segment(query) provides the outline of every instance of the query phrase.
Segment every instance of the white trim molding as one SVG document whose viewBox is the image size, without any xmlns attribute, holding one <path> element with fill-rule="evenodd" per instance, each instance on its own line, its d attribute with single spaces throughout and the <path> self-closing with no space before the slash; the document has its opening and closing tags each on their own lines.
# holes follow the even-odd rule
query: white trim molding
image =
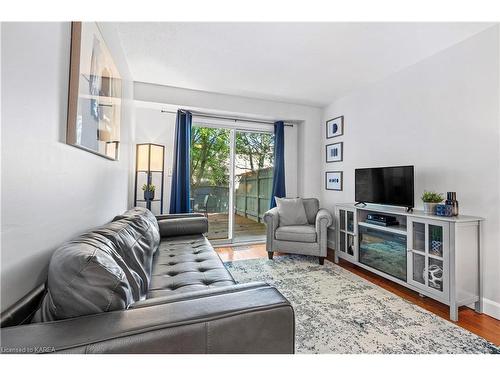
<svg viewBox="0 0 500 375">
<path fill-rule="evenodd" d="M 490 300 L 486 298 L 483 298 L 483 313 L 492 317 L 496 319 L 500 320 L 500 303 Z"/>
</svg>

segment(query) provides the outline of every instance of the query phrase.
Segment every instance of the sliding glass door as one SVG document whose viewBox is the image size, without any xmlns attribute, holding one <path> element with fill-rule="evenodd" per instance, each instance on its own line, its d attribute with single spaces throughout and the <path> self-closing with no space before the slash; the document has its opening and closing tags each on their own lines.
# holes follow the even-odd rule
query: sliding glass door
<svg viewBox="0 0 500 375">
<path fill-rule="evenodd" d="M 273 135 L 269 133 L 242 131 L 237 131 L 235 138 L 235 180 L 235 197 L 233 237 L 234 242 L 249 242 L 262 240 L 265 236 L 266 229 L 263 220 L 264 213 L 269 209 L 272 190 L 273 174 Z"/>
<path fill-rule="evenodd" d="M 265 240 L 265 226 L 263 222 L 263 214 L 269 209 L 272 187 L 273 161 L 273 136 L 271 132 L 262 132 L 241 130 L 198 124 L 194 123 L 192 128 L 191 149 L 191 207 L 193 212 L 202 213 L 208 218 L 209 224 L 208 238 L 222 243 L 253 242 Z"/>
<path fill-rule="evenodd" d="M 193 212 L 205 214 L 209 221 L 209 227 L 208 238 L 212 240 L 230 240 L 230 234 L 230 188 L 231 170 L 230 147 L 231 131 L 227 129 L 197 126 L 193 126 L 191 138 L 191 161 L 190 174 L 191 208 Z"/>
</svg>

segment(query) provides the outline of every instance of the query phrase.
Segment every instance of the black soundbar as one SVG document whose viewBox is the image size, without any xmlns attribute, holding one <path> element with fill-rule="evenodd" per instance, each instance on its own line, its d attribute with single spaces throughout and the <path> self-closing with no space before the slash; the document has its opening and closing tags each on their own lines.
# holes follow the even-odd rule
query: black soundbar
<svg viewBox="0 0 500 375">
<path fill-rule="evenodd" d="M 370 213 L 367 215 L 367 219 L 382 222 L 393 222 L 397 221 L 396 217 L 392 216 L 379 214 Z"/>
</svg>

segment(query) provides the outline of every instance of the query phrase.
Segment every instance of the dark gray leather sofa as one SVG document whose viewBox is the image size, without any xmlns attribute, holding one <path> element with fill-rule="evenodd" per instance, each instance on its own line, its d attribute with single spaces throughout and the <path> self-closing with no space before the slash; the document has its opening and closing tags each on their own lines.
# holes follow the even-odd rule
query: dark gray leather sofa
<svg viewBox="0 0 500 375">
<path fill-rule="evenodd" d="M 55 251 L 50 262 L 47 283 L 34 290 L 2 314 L 1 345 L 2 353 L 255 353 L 294 353 L 294 313 L 290 304 L 275 288 L 260 282 L 237 285 L 204 235 L 208 228 L 208 220 L 201 215 L 166 215 L 155 217 L 146 209 L 135 208 L 115 218 L 111 223 L 86 233 L 65 244 Z"/>
</svg>

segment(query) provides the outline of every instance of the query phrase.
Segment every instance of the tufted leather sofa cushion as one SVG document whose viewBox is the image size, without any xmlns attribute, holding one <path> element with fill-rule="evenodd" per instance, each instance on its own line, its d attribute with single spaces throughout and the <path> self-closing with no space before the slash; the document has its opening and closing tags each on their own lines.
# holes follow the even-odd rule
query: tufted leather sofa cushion
<svg viewBox="0 0 500 375">
<path fill-rule="evenodd" d="M 127 308 L 132 303 L 146 297 L 150 279 L 153 256 L 159 245 L 160 237 L 155 217 L 145 209 L 138 208 L 128 211 L 107 225 L 86 233 L 65 244 L 55 251 L 50 261 L 47 284 L 47 292 L 42 301 L 40 308 L 33 321 L 50 321 Z"/>
<path fill-rule="evenodd" d="M 126 272 L 130 271 L 133 275 L 134 282 L 130 282 L 134 300 L 145 299 L 149 285 L 151 276 L 153 255 L 159 247 L 160 237 L 156 220 L 153 215 L 154 222 L 149 219 L 147 215 L 135 215 L 111 222 L 107 225 L 93 231 L 93 233 L 99 234 L 106 238 L 113 243 L 115 249 L 124 261 L 126 265 Z"/>
<path fill-rule="evenodd" d="M 159 228 L 157 220 L 155 216 L 152 212 L 147 209 L 143 207 L 135 207 L 128 210 L 124 213 L 115 217 L 112 221 L 116 221 L 126 219 L 131 219 L 136 217 L 140 217 L 148 222 L 151 226 L 157 232 L 159 232 Z"/>
<path fill-rule="evenodd" d="M 236 284 L 230 273 L 226 270 L 221 260 L 208 241 L 203 235 L 199 234 L 200 235 L 172 237 L 162 241 L 158 251 L 153 260 L 153 269 L 151 282 L 148 295 L 148 298 L 160 297 L 180 293 L 202 290 L 211 288 Z"/>
</svg>

